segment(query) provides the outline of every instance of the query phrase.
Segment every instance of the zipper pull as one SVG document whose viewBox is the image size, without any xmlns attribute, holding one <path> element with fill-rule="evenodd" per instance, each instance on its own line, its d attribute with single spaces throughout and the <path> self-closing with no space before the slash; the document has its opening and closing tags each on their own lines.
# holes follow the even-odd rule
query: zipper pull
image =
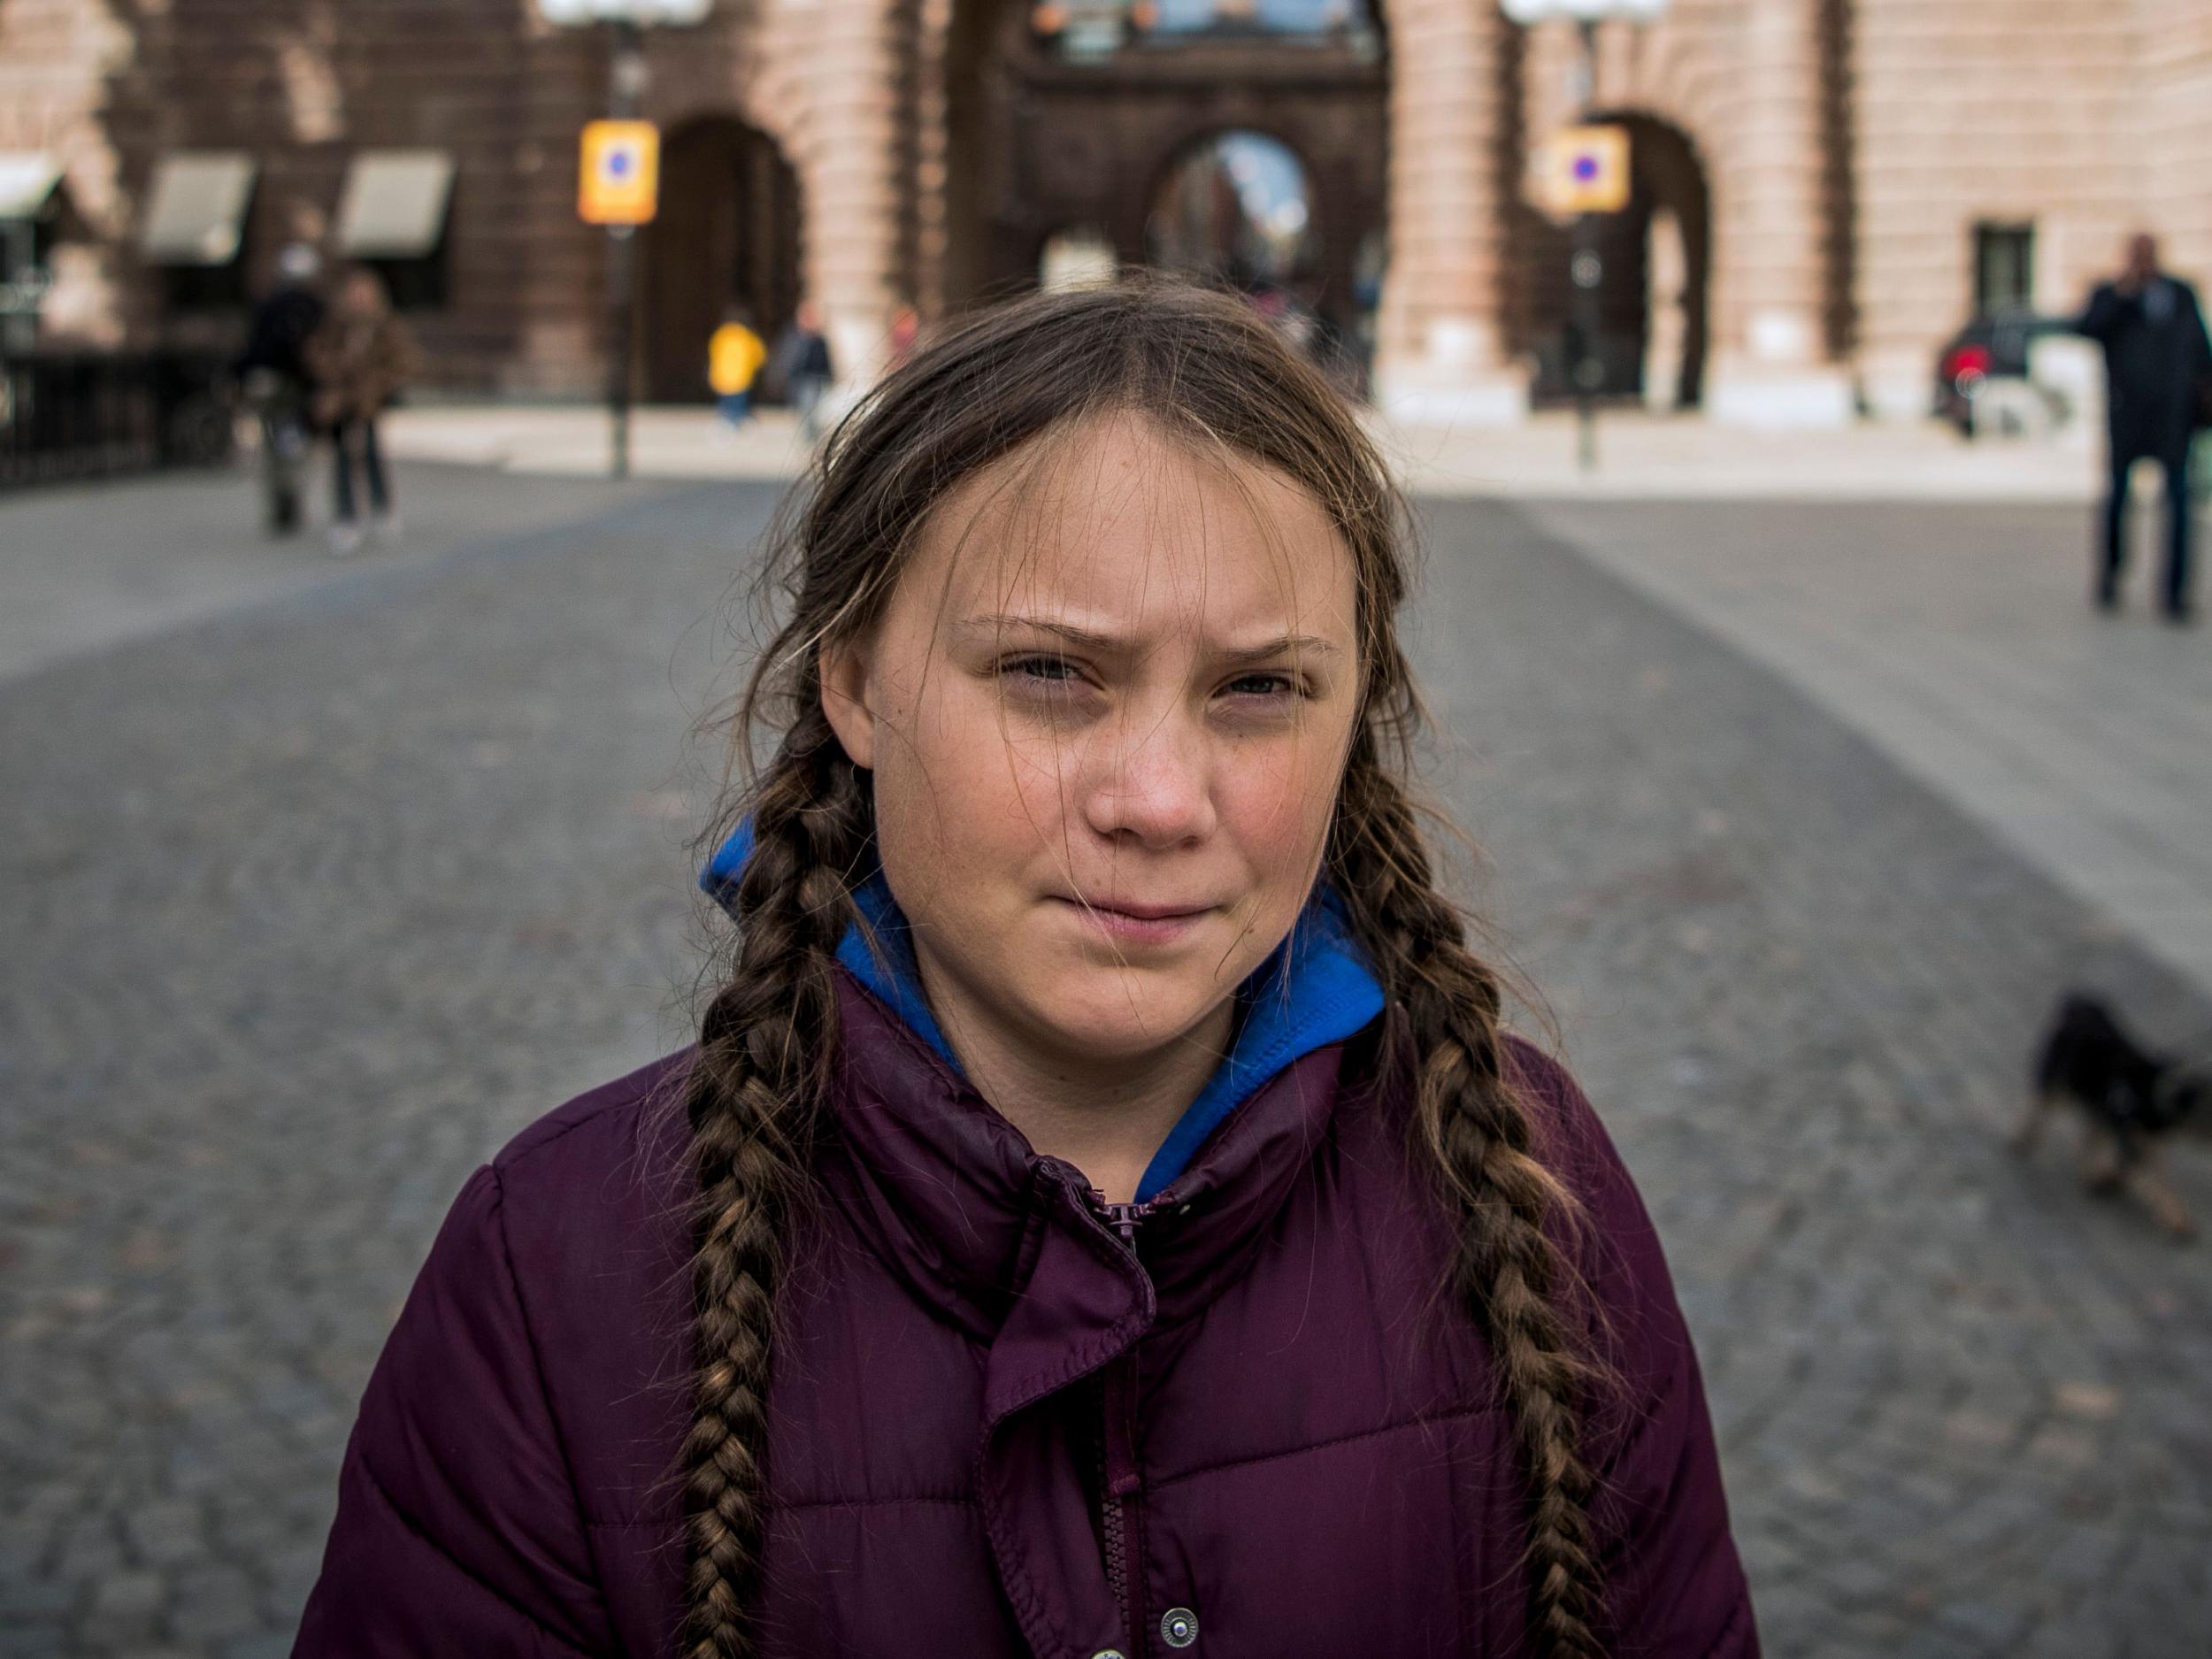
<svg viewBox="0 0 2212 1659">
<path fill-rule="evenodd" d="M 1089 1188 L 1089 1194 L 1101 1217 L 1118 1235 L 1125 1246 L 1134 1252 L 1137 1226 L 1151 1211 L 1151 1204 L 1109 1202 L 1098 1188 Z"/>
</svg>

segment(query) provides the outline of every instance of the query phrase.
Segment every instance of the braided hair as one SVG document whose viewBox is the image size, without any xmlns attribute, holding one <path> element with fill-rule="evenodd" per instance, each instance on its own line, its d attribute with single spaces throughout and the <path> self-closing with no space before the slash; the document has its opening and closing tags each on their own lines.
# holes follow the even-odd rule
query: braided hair
<svg viewBox="0 0 2212 1659">
<path fill-rule="evenodd" d="M 867 777 L 843 753 L 822 710 L 821 649 L 863 634 L 883 610 L 932 509 L 961 482 L 1052 428 L 1117 411 L 1142 414 L 1172 438 L 1258 461 L 1313 493 L 1353 557 L 1363 648 L 1363 702 L 1333 820 L 1324 870 L 1411 1039 L 1413 1148 L 1459 1217 L 1450 1290 L 1485 1338 L 1515 1432 L 1526 1491 L 1529 1621 L 1538 1651 L 1551 1659 L 1594 1656 L 1601 1591 L 1588 1509 L 1594 1479 L 1580 1449 L 1581 1401 L 1591 1373 L 1574 1340 L 1573 1273 L 1556 1239 L 1578 1211 L 1546 1162 L 1537 1107 L 1515 1087 L 1503 1048 L 1500 976 L 1468 949 L 1462 915 L 1437 889 L 1432 857 L 1402 780 L 1421 713 L 1394 623 L 1405 591 L 1405 508 L 1374 448 L 1335 390 L 1235 296 L 1144 278 L 1079 292 L 1041 295 L 987 312 L 912 356 L 839 426 L 772 538 L 764 589 L 784 617 L 729 720 L 733 770 L 745 769 L 711 834 L 749 817 L 755 846 L 733 895 L 741 922 L 717 972 L 685 1098 L 697 1191 L 693 1219 L 694 1372 L 691 1425 L 680 1454 L 686 1517 L 685 1659 L 741 1659 L 758 1651 L 754 1631 L 766 1526 L 768 1409 L 780 1277 L 808 1197 L 818 1122 L 839 1034 L 833 961 L 872 858 L 873 809 Z M 750 764 L 762 735 L 773 739 L 765 764 Z"/>
</svg>

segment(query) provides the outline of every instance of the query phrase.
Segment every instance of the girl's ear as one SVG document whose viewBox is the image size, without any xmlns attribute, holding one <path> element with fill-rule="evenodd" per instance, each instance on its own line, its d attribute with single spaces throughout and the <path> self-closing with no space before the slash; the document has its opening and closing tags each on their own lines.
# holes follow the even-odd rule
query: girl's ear
<svg viewBox="0 0 2212 1659">
<path fill-rule="evenodd" d="M 865 699 L 868 676 L 866 653 L 860 642 L 826 642 L 819 648 L 818 664 L 824 714 L 849 757 L 857 768 L 872 769 L 876 722 Z"/>
</svg>

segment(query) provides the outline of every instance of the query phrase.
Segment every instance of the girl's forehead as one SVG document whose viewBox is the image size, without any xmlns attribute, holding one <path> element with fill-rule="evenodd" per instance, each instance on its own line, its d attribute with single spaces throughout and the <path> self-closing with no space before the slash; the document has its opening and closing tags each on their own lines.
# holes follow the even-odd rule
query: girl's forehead
<svg viewBox="0 0 2212 1659">
<path fill-rule="evenodd" d="M 1350 630 L 1355 582 L 1351 554 L 1312 495 L 1278 472 L 1240 456 L 1201 452 L 1135 417 L 1090 421 L 1010 457 L 953 492 L 932 519 L 917 565 L 955 610 L 1112 618 L 1134 627 L 1273 618 L 1316 624 L 1340 612 L 1340 627 Z"/>
</svg>

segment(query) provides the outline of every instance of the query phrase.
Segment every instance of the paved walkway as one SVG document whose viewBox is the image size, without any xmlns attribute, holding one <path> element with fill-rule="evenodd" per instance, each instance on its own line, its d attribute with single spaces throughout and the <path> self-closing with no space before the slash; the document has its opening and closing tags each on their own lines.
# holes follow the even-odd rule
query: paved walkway
<svg viewBox="0 0 2212 1659">
<path fill-rule="evenodd" d="M 1871 505 L 1843 516 L 1801 503 L 1597 505 L 1548 502 L 1531 509 L 1547 530 L 1754 657 L 1878 744 L 1888 756 L 1995 832 L 2108 918 L 2212 994 L 2212 636 L 2154 620 L 2150 557 L 2139 557 L 2125 613 L 2105 618 L 2087 606 L 2089 514 L 2075 508 Z"/>
<path fill-rule="evenodd" d="M 1862 426 L 1838 432 L 1757 432 L 1717 427 L 1705 420 L 1610 412 L 1601 423 L 1598 470 L 1580 469 L 1572 418 L 1548 411 L 1517 427 L 1398 428 L 1377 419 L 1373 429 L 1409 486 L 1428 497 L 1771 500 L 1775 499 L 2085 502 L 2101 486 L 2097 455 L 2083 435 L 1963 443 L 1942 426 Z M 388 420 L 388 445 L 402 457 L 492 466 L 536 475 L 604 475 L 610 457 L 610 426 L 605 411 L 585 407 L 452 406 L 404 408 Z M 635 412 L 632 465 L 640 477 L 758 480 L 789 477 L 803 465 L 808 452 L 789 414 L 771 409 L 731 434 L 704 408 L 658 407 Z"/>
<path fill-rule="evenodd" d="M 417 405 L 394 411 L 386 423 L 390 449 L 403 457 L 486 466 L 529 476 L 608 476 L 612 453 L 612 428 L 608 412 L 596 407 L 505 405 Z M 630 459 L 634 475 L 641 477 L 730 480 L 786 480 L 803 470 L 810 452 L 794 416 L 785 410 L 766 409 L 732 431 L 703 405 L 639 408 L 632 415 Z"/>
<path fill-rule="evenodd" d="M 1709 1373 L 1735 1512 L 1772 1655 L 2196 1659 L 2212 1622 L 2212 1277 L 2203 1248 L 2176 1249 L 2125 1211 L 2085 1198 L 2062 1151 L 2024 1167 L 2001 1145 L 2020 1109 L 2035 1032 L 2062 987 L 2084 983 L 2113 995 L 2161 1041 L 2212 1044 L 2212 1002 L 1767 668 L 1639 593 L 1520 510 L 1476 503 L 1435 507 L 1417 655 L 1450 737 L 1438 760 L 1446 796 L 1486 849 L 1506 943 L 1553 1001 L 1570 1049 L 1655 1210 Z M 1887 524 L 1886 514 L 1836 507 L 1799 526 L 1841 557 Z M 2174 1160 L 2193 1206 L 2212 1204 L 2212 1158 L 2199 1149 Z"/>
<path fill-rule="evenodd" d="M 1937 422 L 1909 426 L 1861 425 L 1837 431 L 1756 431 L 1718 426 L 1699 419 L 1622 411 L 1605 414 L 1599 421 L 1596 468 L 1581 468 L 1575 423 L 1567 414 L 1547 412 L 1517 428 L 1449 430 L 1376 427 L 1408 486 L 1425 496 L 1468 498 L 1765 501 L 2085 502 L 2101 487 L 2099 457 L 2081 434 L 1965 442 Z"/>
<path fill-rule="evenodd" d="M 242 471 L 180 475 L 0 495 L 0 681 L 130 639 L 147 637 L 247 604 L 299 595 L 400 565 L 425 564 L 488 537 L 503 537 L 634 497 L 637 488 L 614 493 L 601 480 L 547 481 L 540 489 L 486 491 L 481 471 L 430 463 L 396 466 L 392 483 L 406 526 L 403 535 L 376 541 L 346 560 L 329 557 L 322 534 L 327 495 L 319 471 L 309 496 L 313 521 L 303 534 L 280 540 L 251 534 L 258 508 L 254 482 Z"/>
<path fill-rule="evenodd" d="M 1375 428 L 1407 484 L 1428 499 L 1525 500 L 1547 527 L 1784 675 L 2204 987 L 2212 980 L 2212 655 L 2200 637 L 2095 618 L 2084 610 L 2085 511 L 2101 486 L 2098 452 L 2086 434 L 1964 444 L 1942 426 L 1863 426 L 1839 433 L 1746 433 L 1686 419 L 1614 411 L 1601 421 L 1597 472 L 1579 469 L 1574 422 L 1557 413 L 1509 429 Z M 407 411 L 396 429 L 402 451 L 563 474 L 603 467 L 607 423 L 597 411 L 451 409 Z M 792 420 L 774 411 L 733 436 L 701 410 L 641 411 L 636 444 L 640 472 L 666 477 L 787 477 L 806 455 Z M 1847 548 L 1805 530 L 1809 503 L 1864 503 L 1865 541 Z M 2147 498 L 2135 526 L 2147 544 L 2158 528 Z"/>
<path fill-rule="evenodd" d="M 443 1209 L 475 1161 L 555 1102 L 680 1037 L 696 910 L 684 838 L 703 810 L 682 733 L 727 675 L 716 613 L 775 496 L 745 482 L 630 493 L 484 474 L 467 481 L 468 511 L 540 526 L 419 557 L 348 570 L 311 591 L 87 644 L 0 684 L 0 1655 L 278 1655 L 315 1567 L 342 1440 L 368 1367 Z M 1771 1653 L 1857 1658 L 2200 1659 L 2212 1616 L 2212 1271 L 2132 1210 L 2085 1196 L 2060 1152 L 2024 1164 L 2002 1149 L 2037 1024 L 2064 986 L 2098 985 L 2163 1041 L 2212 1036 L 2212 999 L 1786 679 L 1578 549 L 1642 515 L 1585 522 L 1494 503 L 1436 503 L 1416 649 L 1443 723 L 1435 784 L 1492 855 L 1488 908 L 1540 986 L 1655 1214 L 1705 1362 L 1739 1524 Z M 1786 523 L 1830 559 L 1922 533 L 1889 509 L 1833 507 Z M 104 533 L 166 557 L 179 510 L 156 484 Z M 2176 1183 L 2212 1221 L 2212 1158 L 2183 1153 Z M 1928 518 L 1945 538 L 2007 536 L 2007 512 Z M 1679 538 L 1714 537 L 1724 516 L 1676 520 Z"/>
</svg>

